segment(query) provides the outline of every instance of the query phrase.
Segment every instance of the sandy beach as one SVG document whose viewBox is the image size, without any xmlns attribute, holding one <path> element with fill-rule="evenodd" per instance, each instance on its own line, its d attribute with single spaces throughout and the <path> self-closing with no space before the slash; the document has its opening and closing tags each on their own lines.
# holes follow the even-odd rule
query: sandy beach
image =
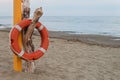
<svg viewBox="0 0 120 80">
<path fill-rule="evenodd" d="M 95 35 L 74 35 L 61 32 L 54 32 L 50 31 L 50 43 L 49 48 L 45 55 L 43 57 L 36 61 L 36 68 L 35 73 L 30 74 L 22 72 L 15 72 L 13 69 L 13 54 L 9 47 L 9 31 L 3 30 L 4 31 L 0 31 L 0 76 L 0 80 L 120 80 L 120 38 L 118 37 L 105 36 Z M 35 34 L 33 37 L 34 45 L 37 47 L 40 45 L 38 44 L 40 39 L 38 35 L 38 33 L 33 33 Z M 23 62 L 23 70 L 24 68 L 24 60 Z"/>
</svg>

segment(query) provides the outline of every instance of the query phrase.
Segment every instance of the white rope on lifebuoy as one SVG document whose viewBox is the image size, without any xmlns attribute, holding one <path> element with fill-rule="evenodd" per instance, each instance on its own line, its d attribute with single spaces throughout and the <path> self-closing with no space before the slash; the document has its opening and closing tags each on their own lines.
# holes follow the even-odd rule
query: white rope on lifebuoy
<svg viewBox="0 0 120 80">
<path fill-rule="evenodd" d="M 44 27 L 44 25 L 42 25 L 38 28 L 39 30 L 40 32 Z"/>
<path fill-rule="evenodd" d="M 41 51 L 44 53 L 47 51 L 43 48 L 41 47 L 37 49 Z"/>
<path fill-rule="evenodd" d="M 23 30 L 22 29 L 19 25 L 16 25 L 15 28 L 19 31 Z"/>
<path fill-rule="evenodd" d="M 24 50 L 23 50 L 17 55 L 20 57 L 22 57 L 24 54 Z"/>
</svg>

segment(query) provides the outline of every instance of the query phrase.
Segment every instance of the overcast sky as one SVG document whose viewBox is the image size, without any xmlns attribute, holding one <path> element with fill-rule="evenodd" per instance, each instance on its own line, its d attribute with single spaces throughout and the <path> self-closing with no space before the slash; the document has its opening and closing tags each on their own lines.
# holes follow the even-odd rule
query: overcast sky
<svg viewBox="0 0 120 80">
<path fill-rule="evenodd" d="M 31 16 L 33 12 L 37 7 L 43 6 L 44 16 L 120 16 L 120 0 L 31 0 Z M 0 0 L 0 16 L 12 16 L 13 8 L 13 0 Z"/>
</svg>

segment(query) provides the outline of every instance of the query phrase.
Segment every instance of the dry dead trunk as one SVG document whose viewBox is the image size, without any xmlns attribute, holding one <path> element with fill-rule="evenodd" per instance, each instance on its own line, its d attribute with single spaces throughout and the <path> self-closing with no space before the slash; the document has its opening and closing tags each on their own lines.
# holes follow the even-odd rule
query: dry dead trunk
<svg viewBox="0 0 120 80">
<path fill-rule="evenodd" d="M 38 22 L 39 18 L 42 16 L 43 12 L 42 13 L 42 8 L 39 8 L 35 10 L 34 15 L 34 16 L 30 25 L 30 26 L 23 31 L 23 46 L 25 51 L 29 53 L 34 52 L 34 46 L 32 42 L 32 34 L 34 30 L 36 22 Z M 23 6 L 22 15 L 22 19 L 24 19 L 29 18 L 30 14 L 30 0 L 22 0 L 22 8 Z M 35 62 L 33 61 L 26 61 L 25 64 L 25 72 L 28 72 L 33 73 L 35 69 Z"/>
<path fill-rule="evenodd" d="M 43 13 L 42 12 L 42 8 L 39 8 L 35 10 L 34 15 L 34 16 L 30 25 L 28 28 L 24 38 L 24 42 L 25 46 L 24 46 L 27 51 L 28 49 L 28 53 L 29 52 L 35 51 L 34 50 L 33 51 L 34 47 L 32 43 L 32 38 L 31 40 L 32 34 L 33 33 L 35 26 L 36 28 L 36 21 L 37 23 L 40 17 L 41 17 Z M 27 72 L 34 72 L 35 68 L 35 66 L 34 61 L 28 61 L 26 65 L 27 68 L 26 69 Z"/>
</svg>

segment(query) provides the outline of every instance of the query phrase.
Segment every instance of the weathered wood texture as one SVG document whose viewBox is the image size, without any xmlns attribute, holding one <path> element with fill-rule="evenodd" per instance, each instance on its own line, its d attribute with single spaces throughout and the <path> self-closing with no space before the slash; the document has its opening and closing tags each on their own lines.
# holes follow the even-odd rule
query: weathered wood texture
<svg viewBox="0 0 120 80">
<path fill-rule="evenodd" d="M 23 46 L 25 51 L 29 53 L 34 52 L 34 46 L 32 42 L 32 34 L 34 30 L 36 22 L 38 22 L 39 18 L 42 16 L 43 12 L 42 13 L 42 8 L 39 8 L 35 10 L 34 15 L 34 16 L 31 23 L 29 27 L 24 30 L 23 31 Z M 30 0 L 22 0 L 22 9 L 23 7 L 22 12 L 22 19 L 25 19 L 30 17 Z M 33 61 L 26 61 L 25 66 L 25 72 L 29 72 L 33 73 L 35 69 L 35 62 Z"/>
<path fill-rule="evenodd" d="M 24 31 L 23 29 L 23 46 L 25 51 L 29 53 L 34 52 L 34 46 L 32 42 L 32 34 L 34 30 L 36 22 L 38 22 L 39 18 L 42 16 L 43 12 L 42 13 L 42 8 L 39 8 L 35 10 L 32 21 L 28 28 L 27 27 Z M 22 0 L 22 8 L 23 6 L 22 13 L 22 19 L 25 19 L 30 17 L 30 0 Z M 26 61 L 25 64 L 25 72 L 28 72 L 33 73 L 35 69 L 35 62 L 33 61 Z"/>
<path fill-rule="evenodd" d="M 39 18 L 42 16 L 43 12 L 42 13 L 42 8 L 40 7 L 41 8 L 37 8 L 34 13 L 34 16 L 30 25 L 28 28 L 27 32 L 26 32 L 24 40 L 25 44 L 28 44 L 32 42 L 30 41 L 31 39 L 31 37 L 35 27 L 36 27 L 36 22 L 38 22 Z M 27 47 L 27 46 L 28 45 L 24 46 Z"/>
<path fill-rule="evenodd" d="M 30 16 L 30 0 L 22 0 L 22 19 L 28 19 Z M 33 51 L 34 51 L 34 45 L 32 43 L 32 38 L 31 40 L 30 38 L 31 42 L 29 45 L 29 49 L 26 43 L 25 45 L 24 37 L 25 39 L 25 35 L 26 33 L 28 28 L 25 28 L 22 32 L 23 36 L 22 34 L 23 40 L 23 47 L 25 51 L 29 53 Z M 34 62 L 32 61 L 26 61 L 25 64 L 25 72 L 34 72 L 35 66 Z"/>
<path fill-rule="evenodd" d="M 42 16 L 43 12 L 42 13 L 42 8 L 39 8 L 35 10 L 34 15 L 34 16 L 30 25 L 28 28 L 23 40 L 24 40 L 24 46 L 28 53 L 29 52 L 33 52 L 34 50 L 34 45 L 32 43 L 32 38 L 31 40 L 32 34 L 33 33 L 35 26 L 36 28 L 36 22 L 38 22 L 39 18 Z M 26 70 L 25 68 L 26 72 L 32 72 L 33 73 L 35 69 L 35 66 L 34 61 L 27 61 L 26 64 L 27 62 L 26 66 Z"/>
</svg>

